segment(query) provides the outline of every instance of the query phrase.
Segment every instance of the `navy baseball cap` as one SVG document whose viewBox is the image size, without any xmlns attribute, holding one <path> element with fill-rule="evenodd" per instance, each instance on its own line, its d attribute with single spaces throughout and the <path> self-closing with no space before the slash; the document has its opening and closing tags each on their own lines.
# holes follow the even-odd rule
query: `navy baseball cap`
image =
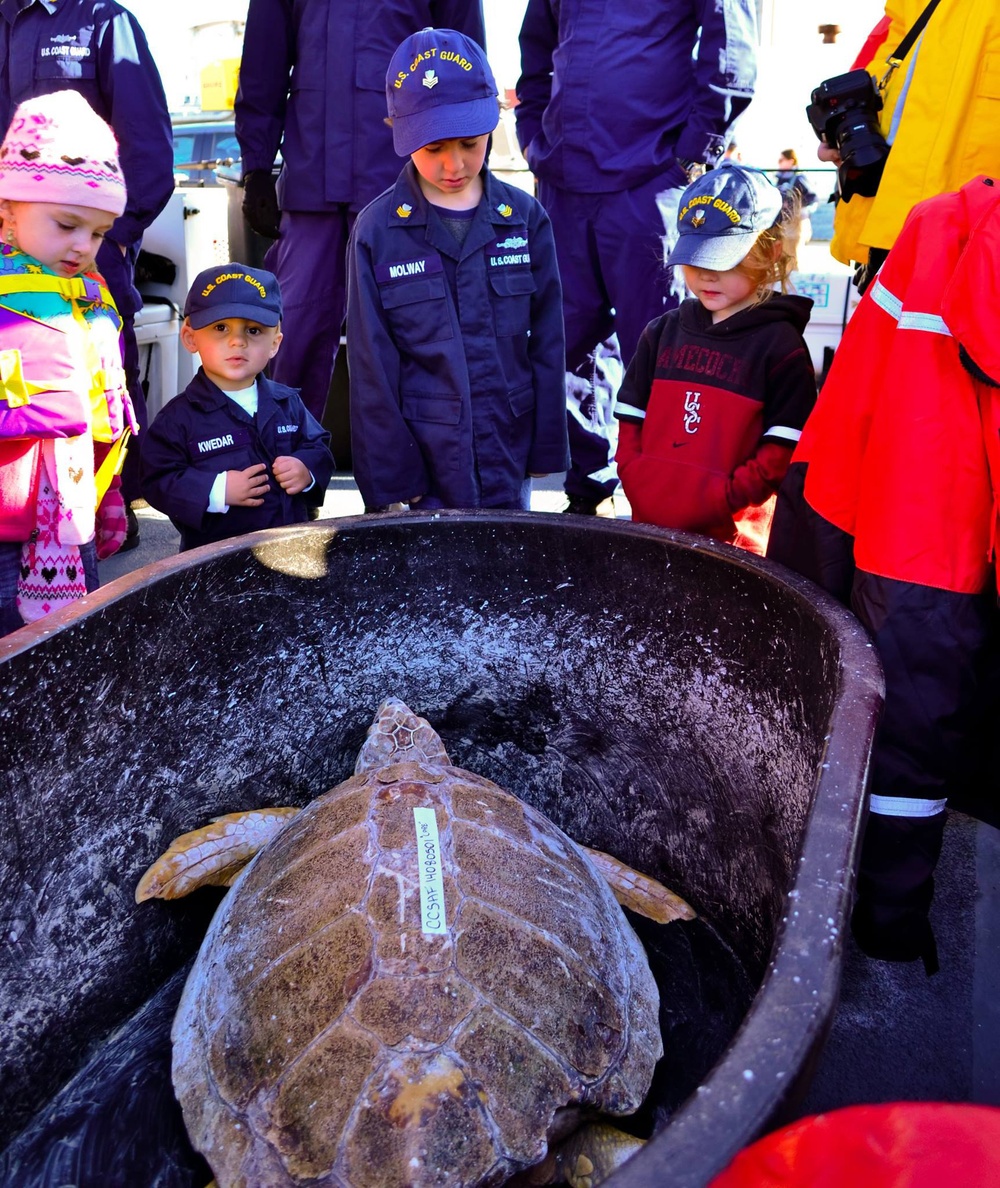
<svg viewBox="0 0 1000 1188">
<path fill-rule="evenodd" d="M 467 36 L 455 30 L 429 27 L 405 39 L 393 54 L 386 76 L 386 92 L 388 113 L 392 120 L 393 142 L 398 155 L 404 157 L 433 142 L 455 138 L 470 138 L 494 132 L 499 120 L 497 85 L 482 48 Z"/>
<path fill-rule="evenodd" d="M 240 318 L 253 321 L 265 326 L 278 326 L 282 316 L 282 302 L 277 279 L 271 272 L 251 268 L 240 263 L 229 263 L 203 270 L 194 279 L 186 298 L 184 314 L 192 328 L 199 329 L 225 318 Z"/>
<path fill-rule="evenodd" d="M 667 260 L 668 265 L 689 265 L 717 271 L 726 271 L 738 265 L 747 255 L 759 234 L 776 224 L 782 209 L 781 191 L 763 173 L 726 161 L 689 184 L 682 194 L 677 218 L 679 237 Z"/>
</svg>

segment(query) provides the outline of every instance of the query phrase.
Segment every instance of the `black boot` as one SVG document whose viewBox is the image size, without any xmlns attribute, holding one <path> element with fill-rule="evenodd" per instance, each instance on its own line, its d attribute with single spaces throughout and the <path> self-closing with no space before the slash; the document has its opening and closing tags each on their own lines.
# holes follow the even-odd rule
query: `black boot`
<svg viewBox="0 0 1000 1188">
<path fill-rule="evenodd" d="M 139 525 L 137 517 L 131 506 L 126 506 L 126 537 L 119 547 L 118 552 L 123 553 L 138 547 L 140 542 L 139 531 Z"/>
<path fill-rule="evenodd" d="M 567 506 L 562 510 L 567 513 L 580 515 L 595 516 L 603 518 L 617 518 L 613 496 L 592 497 L 569 494 Z"/>
<path fill-rule="evenodd" d="M 946 814 L 943 810 L 931 817 L 920 818 L 870 814 L 863 840 L 857 885 L 857 899 L 851 918 L 852 933 L 862 951 L 872 958 L 898 962 L 922 960 L 928 977 L 939 969 L 935 940 L 928 916 L 933 894 L 933 875 L 940 853 Z"/>
</svg>

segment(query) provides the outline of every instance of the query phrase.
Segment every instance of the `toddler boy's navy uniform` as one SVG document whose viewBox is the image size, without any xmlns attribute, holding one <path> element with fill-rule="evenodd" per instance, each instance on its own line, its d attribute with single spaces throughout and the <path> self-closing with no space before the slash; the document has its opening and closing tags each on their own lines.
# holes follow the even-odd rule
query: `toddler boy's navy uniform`
<svg viewBox="0 0 1000 1188">
<path fill-rule="evenodd" d="M 321 507 L 334 466 L 329 447 L 330 436 L 307 410 L 296 391 L 257 376 L 258 411 L 252 418 L 199 370 L 187 388 L 163 408 L 148 429 L 142 457 L 142 491 L 149 504 L 166 514 L 181 534 L 180 551 L 249 532 L 308 521 L 310 507 Z M 221 471 L 245 469 L 257 463 L 266 463 L 270 486 L 260 507 L 231 506 L 225 514 L 206 511 L 213 483 Z M 294 455 L 306 465 L 316 481 L 308 491 L 295 496 L 287 495 L 270 472 L 276 456 Z"/>
<path fill-rule="evenodd" d="M 330 435 L 306 409 L 297 390 L 272 382 L 261 374 L 256 377 L 257 407 L 253 416 L 221 389 L 200 368 L 189 386 L 162 409 L 147 432 L 141 472 L 143 495 L 152 506 L 168 515 L 181 535 L 180 551 L 249 532 L 303 522 L 309 518 L 309 509 L 322 504 L 335 462 L 329 448 Z M 201 330 L 216 320 L 245 319 L 270 328 L 280 325 L 283 301 L 274 275 L 234 263 L 205 270 L 194 279 L 185 304 L 184 317 L 193 330 Z M 213 486 L 221 472 L 243 470 L 263 462 L 270 482 L 260 507 L 232 505 L 225 512 L 208 511 Z M 315 480 L 308 490 L 289 496 L 273 476 L 273 463 L 278 456 L 294 456 L 306 466 Z"/>
</svg>

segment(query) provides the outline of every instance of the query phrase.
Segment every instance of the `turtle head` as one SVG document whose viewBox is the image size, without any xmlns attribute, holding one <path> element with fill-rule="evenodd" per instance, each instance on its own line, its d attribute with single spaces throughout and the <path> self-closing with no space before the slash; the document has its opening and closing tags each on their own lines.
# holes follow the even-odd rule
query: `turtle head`
<svg viewBox="0 0 1000 1188">
<path fill-rule="evenodd" d="M 387 698 L 380 707 L 359 754 L 355 768 L 355 775 L 386 765 L 412 761 L 419 761 L 440 765 L 451 765 L 451 761 L 439 736 L 427 720 L 414 714 L 399 698 Z"/>
</svg>

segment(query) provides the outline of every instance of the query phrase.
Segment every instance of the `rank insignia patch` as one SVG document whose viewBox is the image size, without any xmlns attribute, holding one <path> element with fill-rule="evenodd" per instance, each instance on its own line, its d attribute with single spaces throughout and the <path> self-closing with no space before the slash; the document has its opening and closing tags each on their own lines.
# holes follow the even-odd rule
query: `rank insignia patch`
<svg viewBox="0 0 1000 1188">
<path fill-rule="evenodd" d="M 409 203 L 403 203 L 396 208 L 397 216 L 404 219 L 409 217 L 411 215 L 413 208 Z"/>
<path fill-rule="evenodd" d="M 497 206 L 497 211 L 505 218 L 509 218 L 513 213 L 513 209 L 508 203 L 503 203 Z"/>
</svg>

